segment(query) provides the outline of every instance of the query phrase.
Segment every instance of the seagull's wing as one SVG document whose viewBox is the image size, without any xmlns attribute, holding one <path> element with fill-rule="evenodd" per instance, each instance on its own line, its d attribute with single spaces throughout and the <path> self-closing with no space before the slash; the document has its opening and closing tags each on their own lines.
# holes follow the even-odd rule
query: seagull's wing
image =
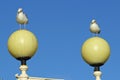
<svg viewBox="0 0 120 80">
<path fill-rule="evenodd" d="M 93 33 L 100 33 L 100 29 L 98 24 L 94 23 L 90 25 L 90 31 Z"/>
<path fill-rule="evenodd" d="M 25 24 L 29 23 L 28 22 L 28 17 L 24 12 L 25 20 Z"/>
</svg>

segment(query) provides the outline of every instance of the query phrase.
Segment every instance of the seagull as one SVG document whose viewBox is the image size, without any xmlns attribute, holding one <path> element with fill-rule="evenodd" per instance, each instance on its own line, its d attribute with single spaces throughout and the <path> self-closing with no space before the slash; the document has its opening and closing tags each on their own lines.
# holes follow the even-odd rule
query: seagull
<svg viewBox="0 0 120 80">
<path fill-rule="evenodd" d="M 101 31 L 99 26 L 96 21 L 96 20 L 93 19 L 90 25 L 90 31 L 95 34 L 98 35 L 96 34 L 100 34 Z"/>
<path fill-rule="evenodd" d="M 21 30 L 21 25 L 24 25 L 24 29 L 26 24 L 28 24 L 28 19 L 26 15 L 26 13 L 25 15 L 22 8 L 19 8 L 17 12 L 16 21 L 20 24 L 20 28 Z"/>
</svg>

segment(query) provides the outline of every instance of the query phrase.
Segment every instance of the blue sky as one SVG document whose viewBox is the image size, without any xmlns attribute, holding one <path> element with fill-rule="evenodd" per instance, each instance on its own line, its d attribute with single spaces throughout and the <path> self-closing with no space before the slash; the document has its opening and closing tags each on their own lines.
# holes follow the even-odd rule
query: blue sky
<svg viewBox="0 0 120 80">
<path fill-rule="evenodd" d="M 120 53 L 119 49 L 120 41 L 120 35 L 119 37 L 120 31 L 120 1 L 118 0 L 64 0 L 28 0 L 30 1 L 24 0 L 0 0 L 0 37 L 1 35 L 0 42 L 0 76 L 3 80 L 12 79 L 10 80 L 15 80 L 15 74 L 20 72 L 19 70 L 20 62 L 14 59 L 9 53 L 7 47 L 7 40 L 11 33 L 19 29 L 19 25 L 16 22 L 16 15 L 17 9 L 21 7 L 28 16 L 29 20 L 29 24 L 25 27 L 34 33 L 38 39 L 39 43 L 39 47 L 35 55 L 32 59 L 27 62 L 28 67 L 29 65 L 28 75 L 31 76 L 42 77 L 63 78 L 66 80 L 95 80 L 94 76 L 93 75 L 93 68 L 84 62 L 81 56 L 81 47 L 84 41 L 89 38 L 93 36 L 92 35 L 89 31 L 89 26 L 92 19 L 96 19 L 99 25 L 100 25 L 101 31 L 100 37 L 101 37 L 107 40 L 110 45 L 111 49 L 111 55 L 109 59 L 105 65 L 101 67 L 101 71 L 103 72 L 102 79 L 107 80 L 115 80 L 115 79 L 119 80 L 120 64 L 119 62 L 120 58 L 119 59 Z"/>
</svg>

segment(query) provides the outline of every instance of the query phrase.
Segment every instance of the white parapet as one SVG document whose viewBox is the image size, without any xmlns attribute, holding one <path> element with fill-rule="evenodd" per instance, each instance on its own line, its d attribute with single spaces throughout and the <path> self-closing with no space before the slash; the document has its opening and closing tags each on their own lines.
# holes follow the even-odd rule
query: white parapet
<svg viewBox="0 0 120 80">
<path fill-rule="evenodd" d="M 17 80 L 63 80 L 65 79 L 61 79 L 51 78 L 47 78 L 35 77 L 29 77 L 26 72 L 28 70 L 28 66 L 26 65 L 22 65 L 20 66 L 21 74 L 20 75 L 16 74 L 15 77 L 16 75 Z"/>
<path fill-rule="evenodd" d="M 46 78 L 34 77 L 29 77 L 29 80 L 63 80 L 65 79 L 60 79 L 50 78 Z"/>
</svg>

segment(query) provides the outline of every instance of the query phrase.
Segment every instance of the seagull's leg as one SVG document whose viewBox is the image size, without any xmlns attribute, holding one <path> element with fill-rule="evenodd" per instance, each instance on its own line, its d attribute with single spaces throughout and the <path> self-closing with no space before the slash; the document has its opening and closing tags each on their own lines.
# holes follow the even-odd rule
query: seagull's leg
<svg viewBox="0 0 120 80">
<path fill-rule="evenodd" d="M 96 32 L 95 34 L 95 38 L 97 36 Z"/>
<path fill-rule="evenodd" d="M 26 24 L 24 24 L 24 29 L 26 29 Z"/>
<path fill-rule="evenodd" d="M 98 35 L 98 33 L 95 33 L 96 38 Z"/>
<path fill-rule="evenodd" d="M 92 35 L 93 36 L 95 36 L 94 32 Z"/>
<path fill-rule="evenodd" d="M 20 29 L 22 29 L 22 25 L 20 24 L 19 23 Z"/>
</svg>

